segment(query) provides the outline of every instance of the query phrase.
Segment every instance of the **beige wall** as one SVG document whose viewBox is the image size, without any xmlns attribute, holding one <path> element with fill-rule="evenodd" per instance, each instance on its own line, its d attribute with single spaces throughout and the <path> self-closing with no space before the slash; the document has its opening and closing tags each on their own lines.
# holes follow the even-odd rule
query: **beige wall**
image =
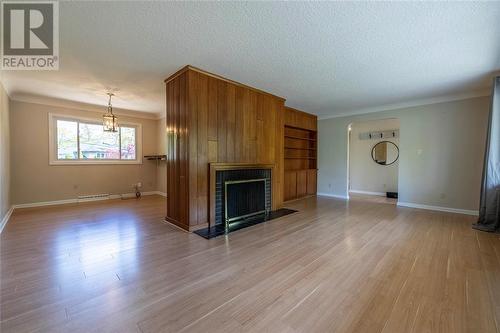
<svg viewBox="0 0 500 333">
<path fill-rule="evenodd" d="M 361 115 L 320 120 L 318 125 L 319 135 L 319 167 L 318 192 L 332 195 L 347 196 L 347 127 L 351 122 L 391 118 L 398 118 L 400 122 L 400 150 L 398 191 L 400 202 L 469 210 L 477 210 L 479 205 L 480 188 L 490 97 L 479 97 L 470 99 L 374 113 Z"/>
<path fill-rule="evenodd" d="M 12 187 L 11 191 L 13 204 L 31 203 L 70 199 L 74 199 L 81 195 L 88 195 L 105 193 L 116 194 L 129 193 L 133 191 L 132 183 L 143 182 L 142 191 L 157 191 L 157 173 L 155 161 L 143 160 L 143 164 L 135 165 L 49 165 L 49 139 L 48 114 L 52 113 L 101 119 L 102 113 L 16 101 L 11 101 L 11 131 Z M 123 121 L 128 121 L 142 124 L 143 144 L 143 155 L 156 154 L 158 147 L 157 141 L 158 135 L 158 120 L 120 116 Z"/>
<path fill-rule="evenodd" d="M 373 161 L 372 156 L 372 149 L 378 142 L 385 141 L 389 141 L 395 143 L 399 148 L 399 138 L 361 140 L 358 136 L 362 133 L 388 130 L 399 129 L 399 119 L 384 119 L 365 122 L 355 122 L 351 124 L 351 136 L 349 148 L 349 168 L 350 190 L 357 191 L 373 192 L 384 193 L 389 191 L 394 192 L 398 192 L 398 179 L 399 159 L 394 163 L 390 165 L 380 165 Z"/>
<path fill-rule="evenodd" d="M 157 154 L 163 155 L 167 153 L 167 139 L 166 122 L 166 118 L 162 118 L 157 121 L 157 131 L 158 135 L 157 142 Z M 166 169 L 166 161 L 158 161 L 157 172 L 157 186 L 158 190 L 166 195 L 167 172 Z"/>
<path fill-rule="evenodd" d="M 0 85 L 0 221 L 2 221 L 4 217 L 11 207 L 10 188 L 10 124 L 9 98 L 1 84 Z"/>
</svg>

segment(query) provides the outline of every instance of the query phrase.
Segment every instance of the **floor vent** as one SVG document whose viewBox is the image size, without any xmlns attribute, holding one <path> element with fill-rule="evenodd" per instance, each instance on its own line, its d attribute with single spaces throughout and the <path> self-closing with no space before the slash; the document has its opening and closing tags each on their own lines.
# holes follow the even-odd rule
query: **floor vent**
<svg viewBox="0 0 500 333">
<path fill-rule="evenodd" d="M 99 200 L 108 199 L 110 198 L 110 194 L 94 194 L 96 195 L 92 195 L 78 196 L 78 200 L 81 201 L 86 201 Z"/>
</svg>

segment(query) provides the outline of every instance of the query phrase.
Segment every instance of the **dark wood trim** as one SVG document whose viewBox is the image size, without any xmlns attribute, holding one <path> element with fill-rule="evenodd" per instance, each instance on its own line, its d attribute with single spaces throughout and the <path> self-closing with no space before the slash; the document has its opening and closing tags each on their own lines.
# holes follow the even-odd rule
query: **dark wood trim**
<svg viewBox="0 0 500 333">
<path fill-rule="evenodd" d="M 165 221 L 174 225 L 184 230 L 189 231 L 189 226 L 185 225 L 178 221 L 167 216 L 165 217 Z"/>
<path fill-rule="evenodd" d="M 289 109 L 289 110 L 297 112 L 303 115 L 303 116 L 310 117 L 317 117 L 317 115 L 311 114 L 300 110 L 292 107 L 286 106 L 285 105 L 285 109 Z M 300 129 L 300 127 L 295 127 L 298 128 Z M 287 126 L 289 126 L 288 124 Z M 291 125 L 290 127 L 292 127 Z"/>
<path fill-rule="evenodd" d="M 221 76 L 204 70 L 198 68 L 190 65 L 186 65 L 163 81 L 167 83 L 185 72 L 189 70 L 193 71 L 215 78 L 235 85 L 241 87 L 246 88 L 255 92 L 271 96 L 280 100 L 284 101 L 287 99 L 267 92 L 250 86 L 230 79 Z"/>
<path fill-rule="evenodd" d="M 286 127 L 296 129 L 303 130 L 304 128 L 302 127 L 294 126 L 286 124 Z M 317 130 L 308 130 L 312 132 L 317 132 Z M 304 113 L 306 114 L 306 113 L 301 111 L 295 110 L 295 111 Z M 310 117 L 312 116 L 309 114 L 307 114 Z"/>
</svg>

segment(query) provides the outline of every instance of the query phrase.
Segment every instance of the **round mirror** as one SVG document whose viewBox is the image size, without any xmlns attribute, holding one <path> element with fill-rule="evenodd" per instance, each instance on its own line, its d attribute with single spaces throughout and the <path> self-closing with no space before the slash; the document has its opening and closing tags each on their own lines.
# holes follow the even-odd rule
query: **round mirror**
<svg viewBox="0 0 500 333">
<path fill-rule="evenodd" d="M 373 159 L 377 164 L 384 165 L 390 165 L 394 163 L 398 160 L 399 154 L 399 149 L 397 145 L 392 142 L 388 141 L 381 141 L 374 146 L 371 153 Z"/>
</svg>

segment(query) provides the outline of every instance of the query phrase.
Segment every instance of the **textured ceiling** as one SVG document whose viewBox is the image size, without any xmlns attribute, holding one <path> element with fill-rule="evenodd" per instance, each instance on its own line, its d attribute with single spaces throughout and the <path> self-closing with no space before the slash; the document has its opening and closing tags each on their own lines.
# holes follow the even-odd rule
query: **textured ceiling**
<svg viewBox="0 0 500 333">
<path fill-rule="evenodd" d="M 114 105 L 120 108 L 159 113 L 164 113 L 164 79 L 184 65 L 190 64 L 286 98 L 287 105 L 324 116 L 371 110 L 382 105 L 388 105 L 481 91 L 489 87 L 492 73 L 500 68 L 500 2 L 305 2 L 60 2 L 60 70 L 51 72 L 17 71 L 3 71 L 2 80 L 10 96 L 31 94 L 101 105 L 107 102 L 105 92 L 112 89 L 118 95 Z"/>
</svg>

